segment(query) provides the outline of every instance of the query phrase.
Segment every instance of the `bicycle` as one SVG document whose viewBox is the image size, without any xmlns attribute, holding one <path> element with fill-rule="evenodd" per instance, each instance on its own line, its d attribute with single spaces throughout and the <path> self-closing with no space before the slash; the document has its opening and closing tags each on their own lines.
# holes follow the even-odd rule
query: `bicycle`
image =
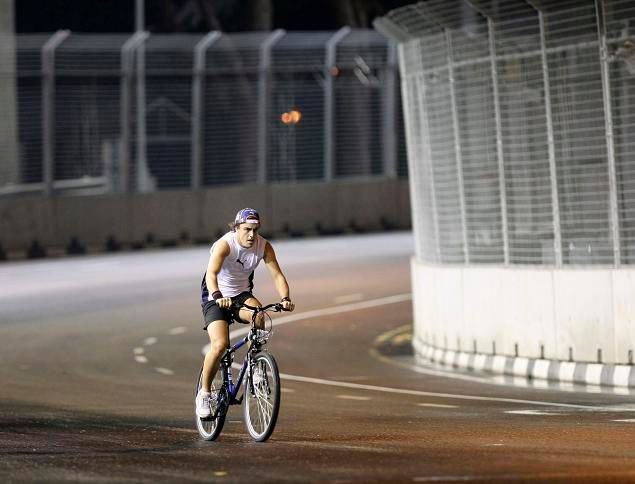
<svg viewBox="0 0 635 484">
<path fill-rule="evenodd" d="M 221 360 L 219 369 L 213 379 L 211 389 L 217 396 L 211 417 L 201 418 L 195 415 L 196 427 L 202 439 L 212 441 L 217 439 L 223 428 L 228 409 L 232 405 L 239 405 L 245 400 L 243 409 L 245 422 L 248 432 L 255 441 L 264 443 L 271 435 L 276 425 L 280 404 L 280 380 L 278 366 L 272 354 L 262 349 L 271 335 L 271 330 L 258 330 L 255 325 L 257 315 L 262 312 L 266 315 L 268 311 L 279 312 L 284 310 L 281 303 L 274 303 L 259 308 L 244 304 L 232 306 L 237 310 L 243 307 L 253 312 L 250 331 L 244 338 L 226 350 Z M 234 383 L 231 369 L 235 352 L 250 341 L 251 343 L 242 364 L 236 383 Z M 194 394 L 197 395 L 201 387 L 203 369 L 201 366 Z M 237 397 L 246 374 L 247 380 L 246 387 L 241 397 Z"/>
</svg>

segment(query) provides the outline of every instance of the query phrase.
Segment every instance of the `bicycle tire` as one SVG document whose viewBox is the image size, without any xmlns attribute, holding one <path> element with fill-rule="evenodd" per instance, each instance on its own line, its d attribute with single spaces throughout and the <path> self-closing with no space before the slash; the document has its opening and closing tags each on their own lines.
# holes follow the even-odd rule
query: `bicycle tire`
<svg viewBox="0 0 635 484">
<path fill-rule="evenodd" d="M 253 357 L 254 361 L 254 375 L 249 375 L 246 385 L 244 396 L 244 418 L 247 429 L 252 438 L 258 442 L 264 442 L 270 437 L 274 430 L 278 417 L 280 405 L 280 380 L 278 367 L 275 358 L 270 353 L 262 352 Z M 257 374 L 256 368 L 260 369 L 260 375 Z"/>
<path fill-rule="evenodd" d="M 202 419 L 195 414 L 195 420 L 197 431 L 202 439 L 208 441 L 213 441 L 217 439 L 223 428 L 225 421 L 227 411 L 228 403 L 227 391 L 224 383 L 226 379 L 225 375 L 226 371 L 225 367 L 221 365 L 213 379 L 211 387 L 212 391 L 219 391 L 220 404 L 225 408 L 221 408 L 217 417 L 213 419 Z M 201 367 L 197 381 L 195 395 L 197 395 L 201 387 L 203 368 Z"/>
</svg>

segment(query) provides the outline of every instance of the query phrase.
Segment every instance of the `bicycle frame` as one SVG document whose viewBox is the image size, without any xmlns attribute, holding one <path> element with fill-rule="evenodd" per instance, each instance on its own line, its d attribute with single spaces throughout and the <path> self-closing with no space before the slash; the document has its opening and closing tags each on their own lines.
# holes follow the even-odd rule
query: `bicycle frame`
<svg viewBox="0 0 635 484">
<path fill-rule="evenodd" d="M 245 376 L 249 360 L 249 354 L 246 355 L 236 381 L 234 384 L 231 368 L 231 362 L 233 359 L 232 354 L 245 345 L 248 341 L 250 337 L 246 336 L 244 338 L 230 348 L 225 354 L 223 358 L 223 363 L 227 369 L 227 388 L 229 396 L 229 405 L 239 404 L 243 401 L 236 398 L 242 384 L 244 376 Z"/>
<path fill-rule="evenodd" d="M 281 311 L 283 307 L 278 303 L 274 303 L 260 308 L 254 307 L 244 304 L 241 306 L 253 311 L 251 326 L 249 333 L 237 343 L 229 348 L 222 357 L 221 364 L 225 365 L 227 370 L 227 387 L 230 405 L 241 404 L 242 398 L 238 399 L 237 395 L 241 387 L 250 359 L 249 352 L 244 357 L 242 366 L 238 375 L 236 382 L 234 384 L 231 368 L 234 353 L 248 342 L 254 328 L 256 317 L 259 312 L 264 312 L 272 308 L 277 311 Z"/>
</svg>

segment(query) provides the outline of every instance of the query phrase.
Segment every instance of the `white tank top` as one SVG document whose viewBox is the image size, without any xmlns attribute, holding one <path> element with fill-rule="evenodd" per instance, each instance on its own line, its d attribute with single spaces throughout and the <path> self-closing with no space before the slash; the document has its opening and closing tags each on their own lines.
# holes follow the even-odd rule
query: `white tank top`
<svg viewBox="0 0 635 484">
<path fill-rule="evenodd" d="M 252 289 L 252 274 L 264 256 L 265 248 L 267 241 L 257 233 L 254 245 L 250 248 L 244 248 L 237 241 L 235 232 L 229 232 L 213 244 L 210 250 L 210 255 L 216 245 L 221 240 L 225 240 L 229 246 L 230 250 L 229 254 L 225 259 L 220 271 L 217 276 L 218 287 L 221 293 L 226 297 L 234 297 L 241 293 Z M 208 300 L 213 300 L 212 295 L 208 294 Z"/>
</svg>

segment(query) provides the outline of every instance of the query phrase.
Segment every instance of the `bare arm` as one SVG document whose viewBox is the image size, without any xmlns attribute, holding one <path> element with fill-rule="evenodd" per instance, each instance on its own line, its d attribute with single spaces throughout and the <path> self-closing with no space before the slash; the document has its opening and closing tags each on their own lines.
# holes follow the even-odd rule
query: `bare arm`
<svg viewBox="0 0 635 484">
<path fill-rule="evenodd" d="M 273 248 L 269 242 L 267 242 L 264 255 L 264 260 L 273 280 L 277 291 L 282 299 L 288 298 L 282 301 L 283 308 L 292 312 L 295 306 L 290 300 L 289 287 L 288 283 L 279 265 Z"/>
<path fill-rule="evenodd" d="M 220 271 L 225 259 L 230 254 L 230 248 L 226 241 L 222 240 L 215 245 L 210 256 L 205 278 L 207 287 L 210 294 L 213 294 L 219 290 L 217 280 L 217 276 Z M 224 301 L 218 300 L 217 303 L 220 307 L 224 307 Z M 228 299 L 227 297 L 222 299 Z"/>
</svg>

